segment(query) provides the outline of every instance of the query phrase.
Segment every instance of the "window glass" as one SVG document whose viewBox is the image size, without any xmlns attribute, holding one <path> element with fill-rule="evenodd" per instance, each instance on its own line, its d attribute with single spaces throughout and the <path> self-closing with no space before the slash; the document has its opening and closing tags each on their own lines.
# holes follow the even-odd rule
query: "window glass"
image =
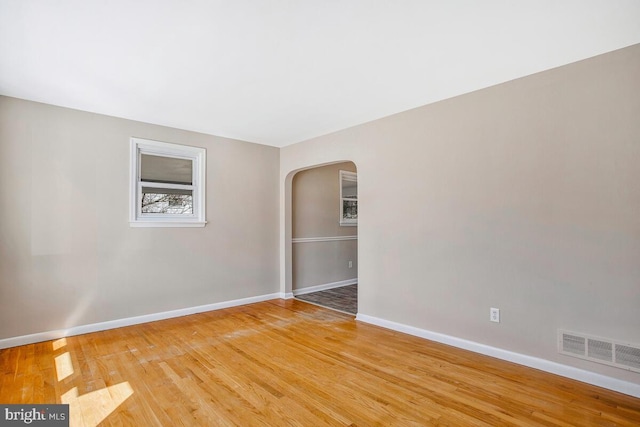
<svg viewBox="0 0 640 427">
<path fill-rule="evenodd" d="M 343 200 L 343 217 L 342 215 L 343 220 L 357 220 L 358 216 L 357 201 L 347 200 Z"/>
<path fill-rule="evenodd" d="M 342 197 L 344 198 L 357 199 L 357 181 L 353 181 L 348 179 L 345 179 L 343 176 L 342 183 Z"/>
<path fill-rule="evenodd" d="M 173 189 L 146 187 L 142 186 L 141 213 L 179 214 L 193 214 L 193 194 L 192 190 Z"/>
<path fill-rule="evenodd" d="M 130 162 L 130 226 L 135 227 L 204 227 L 206 223 L 205 208 L 206 150 L 202 148 L 174 144 L 131 137 L 130 146 L 131 157 Z"/>
<path fill-rule="evenodd" d="M 183 184 L 191 185 L 193 180 L 193 161 L 190 159 L 185 159 L 145 154 L 141 154 L 141 180 L 148 182 Z"/>
<path fill-rule="evenodd" d="M 340 226 L 353 226 L 357 225 L 358 215 L 358 200 L 357 179 L 357 175 L 355 172 L 345 171 L 340 171 L 340 196 L 341 200 L 340 209 Z"/>
</svg>

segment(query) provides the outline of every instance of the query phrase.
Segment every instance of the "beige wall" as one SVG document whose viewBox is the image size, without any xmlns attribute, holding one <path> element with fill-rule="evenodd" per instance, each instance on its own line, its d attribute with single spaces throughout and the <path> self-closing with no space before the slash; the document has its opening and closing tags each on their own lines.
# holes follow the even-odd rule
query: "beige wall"
<svg viewBox="0 0 640 427">
<path fill-rule="evenodd" d="M 340 193 L 339 170 L 356 172 L 356 165 L 352 162 L 342 162 L 336 164 L 300 171 L 293 177 L 292 200 L 293 204 L 292 217 L 293 237 L 298 238 L 357 235 L 357 226 L 340 226 Z"/>
<path fill-rule="evenodd" d="M 344 241 L 308 242 L 293 244 L 293 278 L 292 291 L 299 291 L 316 286 L 327 285 L 327 288 L 357 283 L 358 259 L 357 255 L 358 245 L 357 240 L 348 240 Z M 352 268 L 348 266 L 349 261 L 352 261 Z"/>
<path fill-rule="evenodd" d="M 4 97 L 0 97 L 0 339 L 278 292 L 278 149 Z M 130 228 L 128 221 L 129 187 L 129 140 L 131 136 L 207 148 L 207 225 L 203 228 Z"/>
<path fill-rule="evenodd" d="M 292 187 L 292 225 L 294 238 L 318 238 L 345 236 L 357 236 L 357 226 L 340 226 L 340 191 L 339 170 L 356 172 L 356 166 L 351 162 L 340 163 L 301 171 L 294 176 Z M 357 279 L 357 240 L 338 240 L 336 241 L 323 241 L 294 243 L 292 259 L 293 291 L 310 287 Z M 349 261 L 353 262 L 349 269 Z"/>
<path fill-rule="evenodd" d="M 291 234 L 289 189 L 293 171 L 342 159 L 352 159 L 358 167 L 359 203 L 359 313 L 500 348 L 640 383 L 640 374 L 560 355 L 556 343 L 558 328 L 640 344 L 640 49 L 635 46 L 406 112 L 281 149 L 281 290 L 288 290 L 292 279 L 287 266 L 292 252 L 287 242 Z M 496 324 L 489 321 L 489 307 L 501 308 L 502 323 Z"/>
</svg>

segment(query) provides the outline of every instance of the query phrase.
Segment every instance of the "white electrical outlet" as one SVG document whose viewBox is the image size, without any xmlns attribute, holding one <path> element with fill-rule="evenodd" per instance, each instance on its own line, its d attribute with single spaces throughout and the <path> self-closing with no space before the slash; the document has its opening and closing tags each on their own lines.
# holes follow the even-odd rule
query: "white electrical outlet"
<svg viewBox="0 0 640 427">
<path fill-rule="evenodd" d="M 353 266 L 353 265 L 352 261 L 349 261 L 348 264 L 348 268 L 352 268 Z"/>
<path fill-rule="evenodd" d="M 500 310 L 497 308 L 490 308 L 490 321 L 499 323 L 500 321 Z"/>
</svg>

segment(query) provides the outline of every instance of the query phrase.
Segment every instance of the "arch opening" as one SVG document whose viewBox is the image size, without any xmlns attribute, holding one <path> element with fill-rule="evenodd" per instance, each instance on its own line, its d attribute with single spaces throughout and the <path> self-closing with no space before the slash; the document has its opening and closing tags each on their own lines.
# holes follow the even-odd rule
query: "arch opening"
<svg viewBox="0 0 640 427">
<path fill-rule="evenodd" d="M 357 165 L 349 159 L 300 168 L 289 172 L 284 179 L 284 220 L 282 241 L 283 245 L 282 258 L 281 295 L 285 298 L 296 298 L 354 315 L 357 314 L 358 261 L 357 192 Z"/>
</svg>

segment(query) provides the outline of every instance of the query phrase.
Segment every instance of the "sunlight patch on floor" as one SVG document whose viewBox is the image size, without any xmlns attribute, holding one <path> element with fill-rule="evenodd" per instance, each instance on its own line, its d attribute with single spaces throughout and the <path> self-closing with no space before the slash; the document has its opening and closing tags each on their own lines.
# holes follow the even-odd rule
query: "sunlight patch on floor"
<svg viewBox="0 0 640 427">
<path fill-rule="evenodd" d="M 79 396 L 77 387 L 73 388 L 61 396 L 62 403 L 69 404 L 70 418 L 70 426 L 77 426 L 94 427 L 98 425 L 116 409 L 122 403 L 134 393 L 128 381 L 120 383 L 98 390 L 96 390 Z"/>
<path fill-rule="evenodd" d="M 53 341 L 52 345 L 53 349 L 53 351 L 55 351 L 67 345 L 67 343 L 66 338 L 60 338 L 60 339 Z"/>
<path fill-rule="evenodd" d="M 69 352 L 66 352 L 56 357 L 55 358 L 55 362 L 57 377 L 58 381 L 61 381 L 69 376 L 73 374 L 74 370 Z"/>
</svg>

